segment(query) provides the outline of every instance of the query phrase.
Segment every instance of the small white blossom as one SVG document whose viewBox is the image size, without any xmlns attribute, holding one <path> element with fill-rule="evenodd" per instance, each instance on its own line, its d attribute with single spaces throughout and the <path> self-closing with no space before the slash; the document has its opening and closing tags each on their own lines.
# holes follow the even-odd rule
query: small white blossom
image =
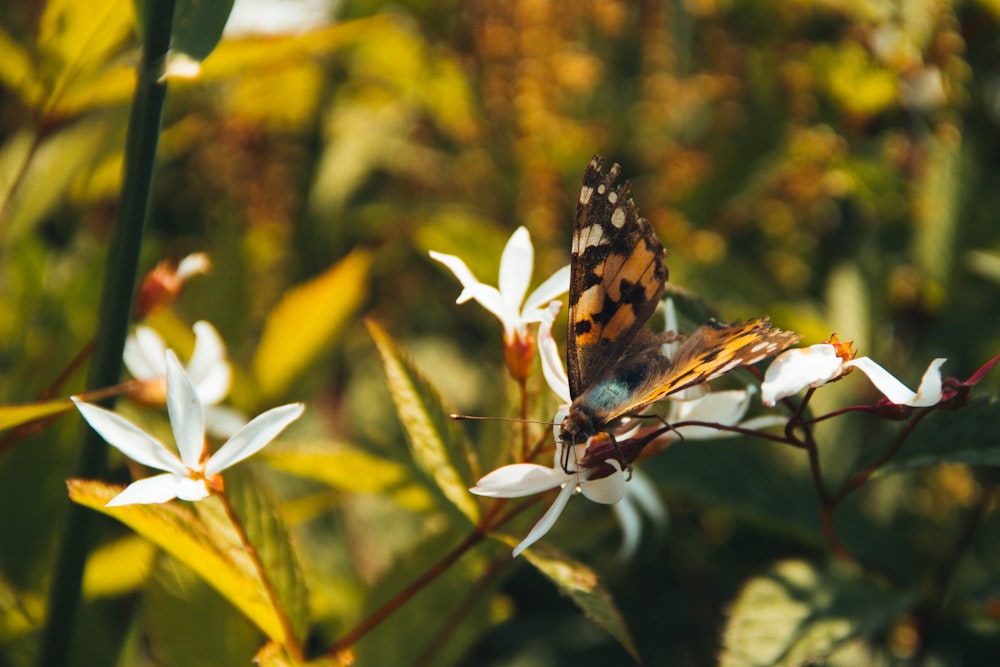
<svg viewBox="0 0 1000 667">
<path fill-rule="evenodd" d="M 108 502 L 108 506 L 160 503 L 176 498 L 193 501 L 205 498 L 217 487 L 218 475 L 224 470 L 259 451 L 302 414 L 304 407 L 300 402 L 274 408 L 258 416 L 236 433 L 211 456 L 206 456 L 203 406 L 195 387 L 172 351 L 166 350 L 165 355 L 167 382 L 167 409 L 179 457 L 158 440 L 116 413 L 92 404 L 73 399 L 82 416 L 107 442 L 138 463 L 161 470 L 166 473 L 132 482 L 124 491 Z"/>
<path fill-rule="evenodd" d="M 522 225 L 512 234 L 502 253 L 498 281 L 499 288 L 482 283 L 474 276 L 463 260 L 456 256 L 430 251 L 430 256 L 450 269 L 462 284 L 463 289 L 456 302 L 460 304 L 474 299 L 501 320 L 504 331 L 505 341 L 509 342 L 527 337 L 527 324 L 541 321 L 548 315 L 547 304 L 568 291 L 570 270 L 568 265 L 555 272 L 525 299 L 533 271 L 534 251 L 528 231 Z"/>
<path fill-rule="evenodd" d="M 788 350 L 779 355 L 767 370 L 762 386 L 762 403 L 772 407 L 778 400 L 795 394 L 807 387 L 819 387 L 841 376 L 851 368 L 856 368 L 863 372 L 877 389 L 892 403 L 913 407 L 927 407 L 938 404 L 942 397 L 942 379 L 940 368 L 945 362 L 946 358 L 937 358 L 931 362 L 924 373 L 917 391 L 912 391 L 880 365 L 868 357 L 844 360 L 844 352 L 838 353 L 838 346 L 830 343 L 823 343 L 804 348 Z"/>
<path fill-rule="evenodd" d="M 222 401 L 229 392 L 231 381 L 231 369 L 227 359 L 225 345 L 216 329 L 205 320 L 194 323 L 195 345 L 191 358 L 185 369 L 192 381 L 202 405 L 215 405 Z M 145 382 L 162 384 L 166 381 L 167 369 L 165 362 L 166 343 L 154 329 L 140 325 L 126 340 L 123 357 L 126 367 L 136 379 Z"/>
<path fill-rule="evenodd" d="M 216 329 L 205 320 L 194 323 L 195 343 L 191 358 L 185 369 L 193 384 L 205 411 L 207 429 L 213 435 L 220 437 L 229 437 L 246 423 L 246 418 L 236 410 L 218 405 L 228 394 L 231 384 L 232 373 L 225 345 Z M 139 325 L 126 340 L 123 357 L 126 368 L 141 384 L 134 396 L 144 402 L 162 404 L 165 399 L 166 370 L 165 359 L 166 343 L 154 329 Z"/>
<path fill-rule="evenodd" d="M 593 501 L 603 504 L 614 504 L 621 500 L 625 492 L 625 478 L 619 462 L 613 458 L 604 461 L 616 470 L 609 476 L 594 480 L 587 479 L 597 470 L 593 469 L 575 470 L 575 457 L 569 457 L 570 472 L 564 471 L 560 463 L 563 458 L 561 445 L 557 443 L 555 463 L 551 468 L 538 464 L 522 463 L 503 466 L 489 473 L 478 481 L 470 490 L 474 494 L 490 497 L 515 498 L 539 493 L 561 487 L 561 491 L 547 511 L 513 551 L 514 558 L 547 533 L 555 523 L 573 494 L 578 492 Z"/>
</svg>

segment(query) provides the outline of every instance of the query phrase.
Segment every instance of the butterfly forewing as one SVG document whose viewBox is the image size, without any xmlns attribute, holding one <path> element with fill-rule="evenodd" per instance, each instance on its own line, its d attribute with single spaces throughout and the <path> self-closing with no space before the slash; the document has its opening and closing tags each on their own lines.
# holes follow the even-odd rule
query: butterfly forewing
<svg viewBox="0 0 1000 667">
<path fill-rule="evenodd" d="M 619 166 L 614 164 L 606 175 L 601 172 L 601 157 L 595 156 L 590 162 L 584 175 L 577 207 L 573 238 L 567 356 L 571 394 L 574 399 L 596 380 L 605 376 L 613 369 L 655 310 L 663 292 L 668 272 L 663 262 L 664 249 L 648 221 L 639 216 L 634 202 L 628 197 L 630 184 L 616 187 L 614 183 L 620 172 Z"/>
</svg>

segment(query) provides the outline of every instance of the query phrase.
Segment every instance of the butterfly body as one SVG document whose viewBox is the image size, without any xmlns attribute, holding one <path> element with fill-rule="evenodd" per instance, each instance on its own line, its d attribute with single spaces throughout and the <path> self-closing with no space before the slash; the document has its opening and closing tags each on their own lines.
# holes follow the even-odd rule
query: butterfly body
<svg viewBox="0 0 1000 667">
<path fill-rule="evenodd" d="M 676 339 L 674 334 L 655 334 L 645 326 L 661 300 L 668 274 L 664 261 L 665 252 L 649 221 L 639 216 L 634 202 L 628 197 L 631 184 L 613 185 L 621 170 L 616 163 L 603 175 L 600 156 L 594 156 L 584 173 L 575 221 L 571 267 L 567 361 L 572 401 L 568 414 L 561 425 L 559 439 L 566 445 L 580 444 L 599 432 L 612 434 L 625 418 L 637 415 L 650 404 L 676 392 L 771 356 L 798 340 L 798 335 L 772 328 L 767 318 L 732 324 L 707 323 L 683 340 L 670 359 L 662 354 L 663 344 Z"/>
</svg>

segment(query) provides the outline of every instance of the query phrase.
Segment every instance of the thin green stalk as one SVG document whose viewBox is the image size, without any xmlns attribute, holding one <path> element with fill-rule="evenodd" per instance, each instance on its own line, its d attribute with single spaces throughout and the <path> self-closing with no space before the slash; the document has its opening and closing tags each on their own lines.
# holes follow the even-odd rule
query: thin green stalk
<svg viewBox="0 0 1000 667">
<path fill-rule="evenodd" d="M 95 341 L 95 348 L 86 388 L 92 390 L 116 384 L 119 380 L 124 343 L 130 318 L 143 232 L 149 204 L 153 170 L 167 85 L 158 81 L 169 45 L 174 11 L 174 0 L 157 0 L 146 4 L 143 33 L 146 39 L 126 138 L 123 191 L 109 245 Z M 38 664 L 42 667 L 58 667 L 67 664 L 80 597 L 81 580 L 98 515 L 87 508 L 70 503 L 64 520 L 48 602 L 48 616 L 42 639 Z M 106 446 L 99 435 L 88 428 L 82 439 L 76 474 L 85 478 L 103 478 L 107 466 Z"/>
</svg>

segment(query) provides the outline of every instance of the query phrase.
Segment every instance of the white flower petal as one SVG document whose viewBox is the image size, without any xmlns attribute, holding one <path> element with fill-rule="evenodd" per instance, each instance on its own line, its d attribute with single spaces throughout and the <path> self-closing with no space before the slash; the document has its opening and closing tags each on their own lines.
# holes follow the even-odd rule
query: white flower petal
<svg viewBox="0 0 1000 667">
<path fill-rule="evenodd" d="M 672 298 L 667 298 L 664 306 L 665 328 L 665 332 L 670 333 L 678 333 L 679 326 L 674 303 Z M 673 358 L 680 344 L 680 340 L 670 343 L 664 343 L 661 347 L 661 353 L 668 358 Z"/>
<path fill-rule="evenodd" d="M 557 345 L 551 333 L 552 323 L 544 321 L 539 325 L 538 336 L 538 347 L 543 375 L 548 385 L 557 396 L 562 403 L 567 405 L 571 403 L 571 399 L 567 375 L 562 362 Z"/>
<path fill-rule="evenodd" d="M 646 515 L 650 517 L 655 525 L 660 526 L 665 525 L 669 518 L 667 510 L 660 497 L 659 492 L 649 476 L 636 469 L 634 469 L 627 488 L 627 498 L 638 506 Z"/>
<path fill-rule="evenodd" d="M 480 496 L 510 498 L 528 496 L 555 488 L 576 477 L 568 474 L 560 469 L 529 463 L 521 463 L 503 466 L 492 471 L 480 479 L 469 491 Z"/>
<path fill-rule="evenodd" d="M 223 394 L 215 402 L 220 401 L 228 390 L 229 370 L 226 358 L 226 349 L 223 341 L 215 328 L 206 321 L 198 321 L 193 326 L 196 338 L 193 353 L 186 367 L 186 371 L 194 384 L 198 387 L 199 394 L 205 402 L 203 385 L 219 382 L 222 378 L 212 378 L 213 375 L 218 375 L 220 366 L 224 369 L 226 384 L 222 390 Z"/>
<path fill-rule="evenodd" d="M 522 551 L 536 542 L 548 532 L 561 514 L 569 500 L 575 492 L 575 485 L 572 483 L 567 483 L 562 489 L 553 503 L 542 517 L 534 526 L 529 533 L 516 547 L 513 552 L 513 557 L 517 557 Z"/>
<path fill-rule="evenodd" d="M 237 410 L 225 406 L 213 405 L 204 407 L 206 433 L 216 438 L 227 439 L 231 437 L 247 424 L 247 419 L 245 415 Z"/>
<path fill-rule="evenodd" d="M 761 430 L 778 426 L 785 426 L 788 421 L 788 417 L 779 415 L 762 415 L 747 420 L 740 423 L 739 426 L 746 429 L 757 430 Z M 720 436 L 725 435 L 725 433 L 720 432 Z M 729 432 L 734 436 L 739 434 Z"/>
<path fill-rule="evenodd" d="M 536 309 L 543 310 L 545 305 L 569 291 L 569 284 L 571 269 L 570 265 L 566 265 L 558 270 L 535 289 L 527 299 L 522 310 L 525 312 Z"/>
<path fill-rule="evenodd" d="M 211 262 L 206 253 L 191 253 L 185 257 L 179 262 L 176 273 L 177 277 L 182 280 L 186 280 L 195 275 L 208 273 L 211 267 Z"/>
<path fill-rule="evenodd" d="M 228 395 L 231 384 L 231 369 L 229 363 L 223 360 L 211 368 L 210 372 L 202 377 L 196 384 L 196 390 L 203 407 L 217 405 Z"/>
<path fill-rule="evenodd" d="M 842 359 L 837 355 L 836 348 L 830 344 L 818 344 L 805 348 L 798 348 L 786 351 L 777 356 L 766 371 L 761 387 L 762 401 L 765 406 L 771 407 L 780 399 L 794 394 L 810 386 L 819 386 L 841 375 L 844 367 Z"/>
<path fill-rule="evenodd" d="M 948 360 L 945 358 L 936 358 L 929 365 L 922 377 L 914 402 L 910 404 L 913 407 L 927 407 L 935 405 L 941 401 L 943 388 L 943 382 L 940 370 L 941 366 Z"/>
<path fill-rule="evenodd" d="M 198 469 L 204 443 L 204 425 L 203 408 L 191 380 L 184 371 L 172 350 L 167 350 L 165 355 L 167 371 L 167 409 L 175 441 L 183 463 L 188 469 Z"/>
<path fill-rule="evenodd" d="M 178 496 L 178 491 L 183 475 L 179 474 L 166 473 L 135 481 L 124 490 L 109 501 L 106 506 L 110 507 L 137 504 L 148 504 L 168 502 Z"/>
<path fill-rule="evenodd" d="M 616 560 L 623 561 L 631 559 L 635 554 L 640 543 L 642 532 L 642 523 L 640 514 L 637 506 L 631 502 L 629 493 L 621 502 L 614 504 L 612 508 L 622 533 L 622 541 L 618 551 L 615 556 Z"/>
<path fill-rule="evenodd" d="M 937 404 L 940 400 L 942 394 L 940 367 L 946 360 L 942 358 L 935 359 L 929 366 L 925 372 L 918 392 L 914 392 L 876 362 L 866 356 L 846 362 L 845 367 L 855 367 L 862 371 L 876 387 L 892 403 L 914 407 L 926 407 Z"/>
<path fill-rule="evenodd" d="M 200 478 L 196 479 L 189 477 L 185 477 L 179 481 L 176 494 L 179 499 L 189 501 L 197 501 L 208 497 L 211 493 L 204 479 Z"/>
<path fill-rule="evenodd" d="M 604 462 L 615 468 L 617 472 L 606 477 L 595 480 L 584 480 L 580 484 L 582 494 L 591 501 L 603 504 L 614 504 L 621 500 L 625 492 L 625 480 L 620 463 L 614 459 L 609 459 Z"/>
<path fill-rule="evenodd" d="M 456 256 L 442 253 L 430 250 L 429 254 L 432 258 L 448 267 L 464 287 L 462 288 L 466 288 L 481 283 L 474 275 L 462 259 Z"/>
<path fill-rule="evenodd" d="M 517 228 L 511 236 L 502 252 L 498 280 L 499 291 L 507 305 L 515 312 L 519 312 L 532 276 L 533 268 L 534 252 L 529 233 L 525 227 L 521 226 Z"/>
<path fill-rule="evenodd" d="M 617 560 L 626 560 L 632 557 L 639 544 L 642 530 L 641 513 L 646 514 L 658 530 L 667 524 L 669 516 L 656 488 L 649 477 L 638 470 L 634 470 L 627 486 L 624 498 L 613 507 L 623 533 L 621 546 L 616 555 Z"/>
<path fill-rule="evenodd" d="M 519 326 L 518 313 L 509 307 L 497 289 L 488 285 L 478 284 L 467 287 L 456 302 L 460 304 L 472 299 L 476 301 L 500 320 L 505 332 L 509 336 L 524 327 Z"/>
<path fill-rule="evenodd" d="M 205 474 L 209 476 L 217 474 L 260 450 L 281 433 L 287 426 L 300 417 L 304 410 L 304 403 L 294 403 L 274 408 L 254 418 L 213 454 L 205 466 Z"/>
<path fill-rule="evenodd" d="M 161 470 L 183 474 L 186 470 L 181 461 L 160 442 L 135 425 L 113 412 L 92 404 L 80 401 L 74 397 L 73 400 L 81 414 L 91 427 L 111 445 L 133 460 L 144 465 Z"/>
<path fill-rule="evenodd" d="M 713 422 L 728 425 L 734 425 L 745 415 L 750 403 L 750 397 L 756 392 L 751 386 L 747 389 L 719 391 L 710 393 L 696 400 L 677 402 L 675 420 Z"/>
<path fill-rule="evenodd" d="M 127 337 L 124 348 L 123 359 L 127 369 L 134 378 L 141 380 L 146 380 L 165 377 L 166 369 L 164 364 L 165 344 L 159 334 L 149 327 L 137 326 L 132 334 Z"/>
</svg>

